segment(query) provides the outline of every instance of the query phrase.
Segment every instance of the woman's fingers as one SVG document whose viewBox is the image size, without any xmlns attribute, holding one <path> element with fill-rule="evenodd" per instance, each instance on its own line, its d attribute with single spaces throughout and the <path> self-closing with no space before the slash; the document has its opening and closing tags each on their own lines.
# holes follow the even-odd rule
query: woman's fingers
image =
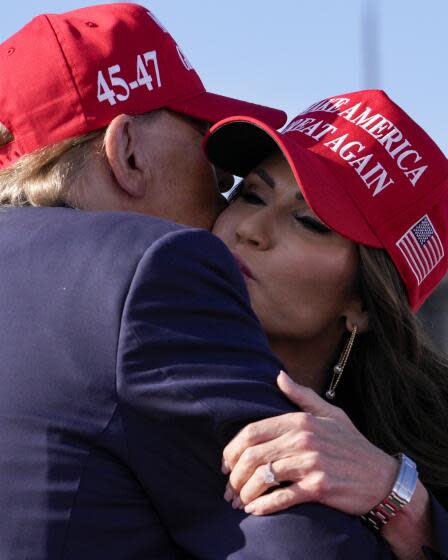
<svg viewBox="0 0 448 560">
<path fill-rule="evenodd" d="M 382 500 L 389 492 L 397 473 L 397 460 L 372 445 L 359 434 L 351 432 L 347 426 L 342 431 L 334 419 L 313 419 L 321 424 L 321 431 L 327 438 L 312 432 L 288 433 L 265 446 L 270 445 L 268 459 L 264 463 L 260 458 L 264 455 L 259 453 L 258 460 L 259 464 L 243 484 L 237 475 L 238 493 L 229 485 L 234 507 L 257 502 L 257 514 L 277 511 L 294 503 L 311 502 L 319 502 L 353 515 L 358 515 L 367 511 Z M 265 481 L 266 465 L 272 460 L 271 469 L 277 482 L 290 482 L 299 486 L 294 495 L 296 501 L 291 502 L 291 493 L 280 493 L 276 490 L 271 494 L 265 494 L 272 485 Z M 245 478 L 249 471 L 245 470 Z M 238 463 L 234 469 L 239 469 Z M 322 431 L 326 427 L 326 434 Z"/>
<path fill-rule="evenodd" d="M 249 424 L 238 433 L 229 443 L 225 448 L 223 452 L 222 469 L 223 473 L 227 474 L 233 469 L 243 453 L 247 450 L 268 441 L 274 440 L 290 429 L 290 426 L 294 424 L 299 423 L 298 416 L 304 413 L 288 413 Z M 254 463 L 254 467 L 258 466 Z"/>
<path fill-rule="evenodd" d="M 305 412 L 286 414 L 252 423 L 241 430 L 223 450 L 222 472 L 227 475 L 233 469 L 243 453 L 248 449 L 279 437 L 290 429 L 305 429 L 306 415 L 310 414 L 317 417 L 335 418 L 341 421 L 348 420 L 344 412 L 339 408 L 328 403 L 312 390 L 295 383 L 291 379 L 285 372 L 280 372 L 277 381 L 279 387 L 289 399 L 300 407 Z"/>
<path fill-rule="evenodd" d="M 277 378 L 277 383 L 279 387 L 286 396 L 303 411 L 314 415 L 324 417 L 342 417 L 344 414 L 341 409 L 332 405 L 319 396 L 316 392 L 309 388 L 296 383 L 283 371 L 281 371 Z"/>
<path fill-rule="evenodd" d="M 264 493 L 270 488 L 277 486 L 279 483 L 289 481 L 300 481 L 306 476 L 309 469 L 308 465 L 312 464 L 311 458 L 305 452 L 301 458 L 293 457 L 274 461 L 270 464 L 261 465 L 255 470 L 253 474 L 241 488 L 239 495 L 241 504 L 245 505 L 253 501 Z M 274 476 L 274 481 L 270 483 L 266 481 L 266 475 L 269 469 Z"/>
<path fill-rule="evenodd" d="M 226 497 L 228 500 L 233 499 L 234 495 L 239 493 L 241 489 L 254 474 L 270 462 L 287 457 L 296 452 L 299 444 L 297 435 L 289 432 L 271 441 L 248 448 L 241 454 L 230 475 L 226 491 Z M 303 436 L 304 443 L 307 438 Z"/>
<path fill-rule="evenodd" d="M 269 494 L 264 495 L 258 498 L 244 507 L 245 512 L 255 515 L 265 515 L 286 509 L 294 505 L 311 501 L 307 490 L 301 487 L 300 482 L 286 487 L 275 490 Z"/>
</svg>

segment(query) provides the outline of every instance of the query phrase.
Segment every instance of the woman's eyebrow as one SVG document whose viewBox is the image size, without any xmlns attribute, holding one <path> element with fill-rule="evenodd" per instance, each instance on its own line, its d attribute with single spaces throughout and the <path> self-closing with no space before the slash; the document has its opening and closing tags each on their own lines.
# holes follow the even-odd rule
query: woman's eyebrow
<svg viewBox="0 0 448 560">
<path fill-rule="evenodd" d="M 251 172 L 259 176 L 270 188 L 274 189 L 275 187 L 275 182 L 273 178 L 269 175 L 265 169 L 261 168 L 256 168 Z"/>
</svg>

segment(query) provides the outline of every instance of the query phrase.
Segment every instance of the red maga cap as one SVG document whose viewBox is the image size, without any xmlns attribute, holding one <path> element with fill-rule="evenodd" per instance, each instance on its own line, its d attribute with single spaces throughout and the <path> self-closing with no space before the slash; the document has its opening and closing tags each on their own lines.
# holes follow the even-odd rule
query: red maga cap
<svg viewBox="0 0 448 560">
<path fill-rule="evenodd" d="M 206 92 L 201 80 L 175 41 L 154 15 L 145 8 L 136 4 L 118 3 L 85 8 L 58 15 L 40 15 L 0 46 L 0 120 L 12 134 L 15 140 L 0 149 L 0 168 L 9 166 L 22 156 L 45 146 L 107 126 L 120 113 L 140 114 L 163 107 L 213 123 L 232 114 L 244 114 L 263 120 L 275 129 L 286 123 L 286 114 L 281 111 Z"/>
<path fill-rule="evenodd" d="M 314 104 L 291 121 L 281 133 L 258 120 L 239 116 L 226 119 L 214 125 L 205 141 L 205 149 L 210 160 L 223 169 L 243 177 L 277 147 L 283 152 L 306 199 L 317 216 L 331 228 L 343 236 L 364 245 L 385 249 L 392 259 L 406 287 L 411 308 L 417 309 L 445 275 L 447 269 L 448 229 L 448 161 L 444 154 L 424 131 L 381 90 L 366 90 L 329 98 Z"/>
</svg>

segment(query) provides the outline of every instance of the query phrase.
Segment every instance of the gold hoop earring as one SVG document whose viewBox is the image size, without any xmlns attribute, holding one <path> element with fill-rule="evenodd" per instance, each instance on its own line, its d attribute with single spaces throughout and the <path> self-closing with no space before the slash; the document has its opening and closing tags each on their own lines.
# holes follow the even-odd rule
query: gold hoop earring
<svg viewBox="0 0 448 560">
<path fill-rule="evenodd" d="M 343 372 L 346 365 L 352 349 L 356 335 L 358 330 L 357 325 L 354 325 L 352 332 L 341 353 L 338 363 L 334 366 L 333 371 L 333 376 L 329 387 L 325 394 L 327 399 L 332 400 L 336 397 L 336 388 L 341 378 Z"/>
</svg>

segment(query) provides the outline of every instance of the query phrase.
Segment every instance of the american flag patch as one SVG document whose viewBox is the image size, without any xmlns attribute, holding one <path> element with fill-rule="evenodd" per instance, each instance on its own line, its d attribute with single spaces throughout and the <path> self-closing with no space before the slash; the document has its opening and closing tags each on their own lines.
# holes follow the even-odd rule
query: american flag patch
<svg viewBox="0 0 448 560">
<path fill-rule="evenodd" d="M 416 277 L 419 286 L 424 280 L 444 257 L 444 249 L 439 236 L 427 214 L 425 215 L 404 234 L 396 244 L 405 258 L 407 263 Z"/>
</svg>

